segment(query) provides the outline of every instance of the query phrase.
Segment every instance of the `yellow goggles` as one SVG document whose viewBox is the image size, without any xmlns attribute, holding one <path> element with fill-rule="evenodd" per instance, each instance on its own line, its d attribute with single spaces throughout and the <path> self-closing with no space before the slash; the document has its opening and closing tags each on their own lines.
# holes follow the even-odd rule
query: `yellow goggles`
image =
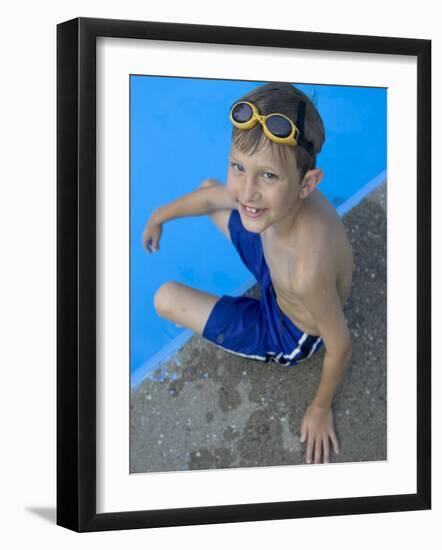
<svg viewBox="0 0 442 550">
<path fill-rule="evenodd" d="M 291 120 L 286 116 L 280 113 L 273 113 L 266 115 L 261 115 L 256 107 L 253 103 L 246 101 L 238 101 L 232 107 L 230 111 L 230 119 L 233 125 L 241 130 L 247 130 L 252 128 L 258 123 L 262 124 L 263 131 L 266 137 L 270 140 L 280 144 L 285 144 L 294 146 L 299 145 L 304 147 L 310 152 L 312 145 L 302 136 L 300 128 Z M 298 108 L 298 120 L 303 127 L 305 112 L 305 103 L 301 101 Z"/>
</svg>

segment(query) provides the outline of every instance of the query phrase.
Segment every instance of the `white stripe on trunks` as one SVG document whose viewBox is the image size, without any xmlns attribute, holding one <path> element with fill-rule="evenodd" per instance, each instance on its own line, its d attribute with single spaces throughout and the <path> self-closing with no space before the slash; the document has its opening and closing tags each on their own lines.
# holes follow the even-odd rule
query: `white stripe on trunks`
<svg viewBox="0 0 442 550">
<path fill-rule="evenodd" d="M 318 338 L 315 343 L 312 347 L 310 351 L 310 352 L 306 358 L 307 359 L 313 354 L 321 341 L 321 337 L 318 337 Z"/>
<path fill-rule="evenodd" d="M 297 347 L 293 350 L 291 354 L 285 356 L 282 352 L 277 355 L 275 355 L 275 352 L 267 352 L 267 356 L 249 355 L 238 352 L 232 350 L 210 341 L 212 344 L 221 349 L 228 352 L 245 358 L 254 359 L 262 361 L 266 361 L 268 356 L 275 356 L 275 357 L 269 357 L 277 363 L 284 366 L 288 366 L 290 363 L 286 361 L 285 363 L 280 362 L 281 356 L 286 360 L 291 360 L 301 351 L 301 347 L 307 338 L 309 334 L 303 333 L 303 335 L 298 342 Z M 312 347 L 307 357 L 302 360 L 308 359 L 314 352 L 321 341 L 321 337 L 320 336 Z"/>
<path fill-rule="evenodd" d="M 302 345 L 308 337 L 308 334 L 304 333 L 300 339 L 297 344 L 297 346 L 291 353 L 287 355 L 283 355 L 284 359 L 292 360 L 301 350 Z"/>
<path fill-rule="evenodd" d="M 267 357 L 265 357 L 254 355 L 249 355 L 238 352 L 236 352 L 220 345 L 213 342 L 214 341 L 209 340 L 212 344 L 221 349 L 230 353 L 247 358 L 265 361 Z"/>
</svg>

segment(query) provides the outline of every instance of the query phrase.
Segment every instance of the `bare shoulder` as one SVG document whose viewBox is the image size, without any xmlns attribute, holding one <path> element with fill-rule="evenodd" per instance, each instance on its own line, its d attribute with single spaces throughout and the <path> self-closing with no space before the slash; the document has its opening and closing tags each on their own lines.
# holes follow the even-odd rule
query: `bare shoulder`
<svg viewBox="0 0 442 550">
<path fill-rule="evenodd" d="M 335 210 L 322 194 L 315 194 L 312 201 L 307 205 L 303 219 L 300 225 L 296 241 L 297 247 L 297 253 L 293 260 L 293 284 L 299 286 L 299 291 L 313 285 L 326 284 L 338 278 L 340 249 L 344 246 L 345 234 L 341 221 Z"/>
<path fill-rule="evenodd" d="M 353 266 L 353 257 L 350 243 L 343 224 L 335 209 L 325 197 L 317 191 L 309 204 L 298 234 L 297 243 L 298 253 L 294 259 L 292 269 L 293 291 L 300 295 L 306 292 L 313 292 L 317 289 L 332 288 L 338 287 L 340 296 L 344 301 L 351 285 Z"/>
<path fill-rule="evenodd" d="M 310 293 L 323 288 L 335 285 L 338 276 L 335 258 L 330 252 L 329 248 L 321 242 L 315 245 L 309 250 L 305 249 L 292 260 L 290 281 L 292 289 L 299 296 Z"/>
</svg>

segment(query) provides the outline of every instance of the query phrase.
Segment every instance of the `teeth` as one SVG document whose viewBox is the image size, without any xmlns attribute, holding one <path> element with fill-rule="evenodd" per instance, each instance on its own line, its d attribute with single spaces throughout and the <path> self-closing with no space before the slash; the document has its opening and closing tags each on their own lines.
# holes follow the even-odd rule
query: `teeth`
<svg viewBox="0 0 442 550">
<path fill-rule="evenodd" d="M 255 208 L 251 208 L 247 206 L 246 205 L 246 210 L 252 213 L 256 213 L 257 211 L 257 209 Z"/>
</svg>

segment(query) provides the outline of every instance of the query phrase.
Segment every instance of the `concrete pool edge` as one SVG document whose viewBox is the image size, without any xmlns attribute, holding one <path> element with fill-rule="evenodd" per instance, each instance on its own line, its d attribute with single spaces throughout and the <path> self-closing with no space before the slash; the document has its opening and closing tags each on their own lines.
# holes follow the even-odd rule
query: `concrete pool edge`
<svg viewBox="0 0 442 550">
<path fill-rule="evenodd" d="M 131 374 L 130 386 L 132 391 L 136 390 L 139 386 L 154 370 L 161 369 L 162 365 L 168 361 L 180 349 L 186 344 L 195 333 L 188 329 L 186 329 L 158 352 L 139 367 Z M 387 177 L 386 170 L 383 170 L 366 184 L 340 205 L 336 209 L 341 218 L 362 202 L 365 197 L 378 188 L 385 182 Z M 252 277 L 233 293 L 233 295 L 241 295 L 250 290 L 256 283 L 255 279 Z"/>
<path fill-rule="evenodd" d="M 386 170 L 383 170 L 375 177 L 371 180 L 364 186 L 356 192 L 347 200 L 337 207 L 337 210 L 340 216 L 341 217 L 358 205 L 363 199 L 385 182 L 387 178 L 387 174 Z"/>
</svg>

